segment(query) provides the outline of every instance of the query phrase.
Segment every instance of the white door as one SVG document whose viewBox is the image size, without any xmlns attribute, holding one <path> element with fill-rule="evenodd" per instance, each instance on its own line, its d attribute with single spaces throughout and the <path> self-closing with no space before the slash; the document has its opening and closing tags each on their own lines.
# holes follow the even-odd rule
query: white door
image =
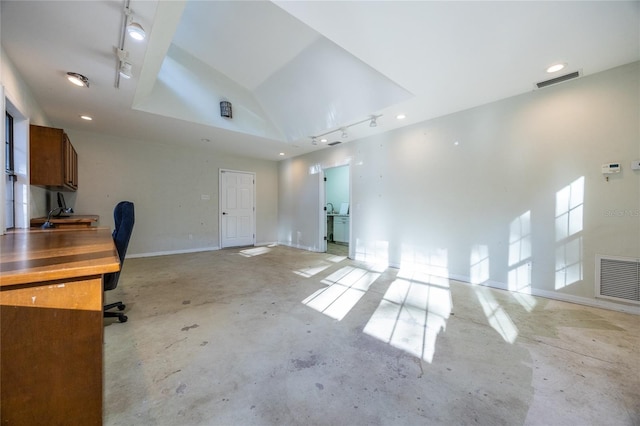
<svg viewBox="0 0 640 426">
<path fill-rule="evenodd" d="M 220 191 L 219 200 L 221 248 L 255 245 L 255 173 L 220 170 Z"/>
</svg>

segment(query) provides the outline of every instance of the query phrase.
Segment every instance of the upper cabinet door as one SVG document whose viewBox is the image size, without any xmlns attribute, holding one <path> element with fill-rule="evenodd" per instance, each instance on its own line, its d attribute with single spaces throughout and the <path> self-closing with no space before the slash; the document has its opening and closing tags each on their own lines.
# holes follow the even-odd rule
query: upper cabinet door
<svg viewBox="0 0 640 426">
<path fill-rule="evenodd" d="M 76 191 L 78 187 L 77 161 L 77 153 L 65 132 L 61 129 L 32 125 L 30 125 L 30 184 L 56 190 Z"/>
</svg>

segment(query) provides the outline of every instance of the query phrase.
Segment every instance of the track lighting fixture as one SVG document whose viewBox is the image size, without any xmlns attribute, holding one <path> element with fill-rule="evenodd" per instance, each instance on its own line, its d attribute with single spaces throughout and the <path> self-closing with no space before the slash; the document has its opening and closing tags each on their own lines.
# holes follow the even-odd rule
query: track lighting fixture
<svg viewBox="0 0 640 426">
<path fill-rule="evenodd" d="M 124 50 L 125 42 L 127 34 L 136 41 L 140 41 L 145 39 L 146 35 L 144 28 L 138 22 L 134 22 L 133 17 L 133 12 L 130 8 L 130 0 L 124 0 L 124 16 L 122 20 L 120 38 L 120 42 L 116 50 L 117 57 L 115 87 L 119 89 L 120 80 L 121 78 L 130 79 L 132 76 L 132 63 L 128 60 L 128 52 Z"/>
<path fill-rule="evenodd" d="M 130 79 L 132 75 L 132 65 L 128 62 L 121 62 L 120 68 L 119 71 L 120 76 L 126 79 Z"/>
<path fill-rule="evenodd" d="M 89 81 L 87 77 L 78 73 L 71 72 L 67 72 L 67 79 L 73 84 L 80 87 L 89 87 Z"/>
<path fill-rule="evenodd" d="M 119 76 L 126 79 L 130 79 L 132 76 L 132 64 L 127 61 L 128 56 L 128 52 L 121 49 L 117 49 L 117 55 L 119 62 L 119 69 L 118 67 Z"/>
<path fill-rule="evenodd" d="M 126 30 L 130 37 L 137 41 L 141 41 L 145 39 L 146 33 L 143 27 L 138 23 L 133 21 L 133 11 L 129 8 L 128 3 L 125 7 L 126 25 Z"/>
<path fill-rule="evenodd" d="M 127 27 L 127 31 L 130 37 L 137 41 L 141 41 L 145 39 L 146 35 L 145 31 L 141 25 L 139 23 L 135 22 L 130 22 Z"/>
<path fill-rule="evenodd" d="M 317 145 L 317 138 L 321 138 L 321 142 L 326 143 L 327 139 L 324 136 L 340 131 L 342 138 L 348 138 L 348 134 L 347 129 L 354 126 L 367 122 L 369 122 L 369 127 L 377 127 L 377 119 L 383 115 L 379 115 L 372 115 L 368 118 L 339 128 L 335 130 L 332 130 L 316 136 L 311 136 L 312 145 Z"/>
</svg>

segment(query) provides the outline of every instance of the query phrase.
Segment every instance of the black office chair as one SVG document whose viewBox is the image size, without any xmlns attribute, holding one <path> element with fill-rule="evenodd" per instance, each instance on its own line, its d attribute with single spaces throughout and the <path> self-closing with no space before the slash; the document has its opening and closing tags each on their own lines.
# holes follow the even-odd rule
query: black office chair
<svg viewBox="0 0 640 426">
<path fill-rule="evenodd" d="M 117 204 L 114 210 L 114 216 L 115 228 L 112 234 L 118 253 L 121 269 L 124 262 L 125 256 L 135 220 L 134 209 L 133 203 L 128 201 L 122 201 Z M 126 322 L 128 317 L 121 312 L 107 312 L 111 309 L 116 308 L 120 311 L 124 310 L 126 306 L 121 301 L 109 304 L 104 306 L 104 317 L 117 317 L 120 322 Z M 117 272 L 104 274 L 103 287 L 104 291 L 116 289 L 121 271 Z"/>
</svg>

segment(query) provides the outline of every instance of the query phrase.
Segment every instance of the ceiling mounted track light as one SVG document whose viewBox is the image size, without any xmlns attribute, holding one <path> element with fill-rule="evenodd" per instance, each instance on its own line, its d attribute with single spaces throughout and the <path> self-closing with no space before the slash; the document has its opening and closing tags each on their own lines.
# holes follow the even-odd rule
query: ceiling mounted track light
<svg viewBox="0 0 640 426">
<path fill-rule="evenodd" d="M 322 138 L 320 142 L 326 143 L 327 139 L 321 137 L 334 133 L 341 132 L 341 138 L 348 138 L 348 134 L 347 129 L 354 126 L 367 122 L 369 122 L 369 127 L 377 127 L 377 118 L 381 118 L 382 114 L 377 115 L 372 115 L 368 118 L 339 128 L 338 129 L 329 131 L 315 136 L 310 136 L 312 145 L 317 145 L 317 138 Z"/>
<path fill-rule="evenodd" d="M 127 61 L 128 56 L 128 52 L 121 49 L 117 49 L 117 55 L 119 62 L 119 67 L 118 71 L 120 75 L 118 76 L 129 80 L 132 76 L 132 64 Z"/>
<path fill-rule="evenodd" d="M 130 63 L 126 62 L 121 62 L 121 67 L 120 65 L 119 73 L 122 78 L 129 79 L 132 77 L 132 66 Z"/>
<path fill-rule="evenodd" d="M 141 41 L 145 39 L 146 35 L 145 31 L 141 25 L 139 23 L 135 22 L 130 22 L 127 26 L 127 31 L 130 37 L 137 41 Z"/>
<path fill-rule="evenodd" d="M 125 41 L 127 34 L 136 41 L 140 41 L 145 39 L 146 35 L 145 31 L 141 24 L 133 21 L 133 12 L 130 7 L 130 0 L 124 0 L 124 7 L 120 38 L 120 42 L 116 50 L 117 59 L 116 66 L 116 77 L 114 87 L 119 88 L 121 78 L 130 79 L 132 76 L 132 63 L 126 59 L 128 58 L 128 52 L 124 50 Z"/>
<path fill-rule="evenodd" d="M 78 73 L 71 72 L 67 72 L 67 79 L 73 84 L 80 87 L 89 87 L 89 79 L 83 75 Z"/>
<path fill-rule="evenodd" d="M 142 25 L 137 22 L 133 21 L 133 11 L 129 8 L 130 1 L 128 0 L 124 10 L 125 16 L 126 30 L 130 37 L 137 41 L 141 41 L 145 39 L 146 33 Z"/>
</svg>

